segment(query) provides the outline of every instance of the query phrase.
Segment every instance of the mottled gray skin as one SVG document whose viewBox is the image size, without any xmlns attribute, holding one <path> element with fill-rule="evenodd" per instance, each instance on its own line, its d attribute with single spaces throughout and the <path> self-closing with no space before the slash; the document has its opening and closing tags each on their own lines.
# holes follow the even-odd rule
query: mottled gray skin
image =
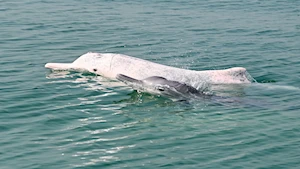
<svg viewBox="0 0 300 169">
<path fill-rule="evenodd" d="M 146 78 L 142 80 L 138 80 L 122 74 L 117 74 L 117 79 L 123 82 L 134 89 L 140 91 L 147 92 L 153 94 L 177 98 L 190 98 L 194 97 L 203 96 L 204 94 L 195 88 L 184 83 L 182 83 L 175 81 L 167 80 L 166 78 L 158 76 L 153 76 Z"/>
</svg>

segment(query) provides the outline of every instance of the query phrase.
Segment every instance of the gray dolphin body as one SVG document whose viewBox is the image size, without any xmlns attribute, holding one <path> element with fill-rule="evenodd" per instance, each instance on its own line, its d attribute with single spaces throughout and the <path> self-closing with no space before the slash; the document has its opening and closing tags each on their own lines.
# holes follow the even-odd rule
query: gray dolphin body
<svg viewBox="0 0 300 169">
<path fill-rule="evenodd" d="M 131 77 L 122 74 L 118 74 L 116 78 L 136 90 L 146 92 L 153 94 L 182 99 L 204 96 L 204 94 L 195 88 L 184 83 L 179 83 L 181 82 L 168 80 L 166 78 L 158 76 L 153 76 L 140 80 L 135 79 Z"/>
</svg>

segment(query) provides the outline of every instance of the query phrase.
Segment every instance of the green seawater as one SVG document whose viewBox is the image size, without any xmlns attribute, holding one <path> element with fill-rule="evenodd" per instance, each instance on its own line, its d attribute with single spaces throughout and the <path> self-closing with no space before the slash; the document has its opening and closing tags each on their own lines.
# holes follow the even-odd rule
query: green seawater
<svg viewBox="0 0 300 169">
<path fill-rule="evenodd" d="M 133 168 L 208 168 L 212 169 L 221 168 L 238 169 L 243 168 L 297 169 L 300 165 L 300 0 L 233 0 L 184 1 L 174 0 L 134 0 L 130 1 L 118 0 L 111 1 L 105 0 L 22 0 L 0 0 L 0 169 L 18 169 Z M 90 51 L 104 53 L 120 53 L 175 67 L 198 70 L 223 69 L 237 66 L 246 68 L 251 75 L 258 82 L 248 85 L 224 85 L 214 86 L 209 89 L 216 95 L 226 96 L 227 99 L 201 99 L 188 102 L 178 102 L 162 97 L 136 92 L 125 86 L 117 85 L 113 82 L 100 76 L 69 71 L 52 72 L 44 68 L 46 62 L 71 62 L 81 55 Z"/>
</svg>

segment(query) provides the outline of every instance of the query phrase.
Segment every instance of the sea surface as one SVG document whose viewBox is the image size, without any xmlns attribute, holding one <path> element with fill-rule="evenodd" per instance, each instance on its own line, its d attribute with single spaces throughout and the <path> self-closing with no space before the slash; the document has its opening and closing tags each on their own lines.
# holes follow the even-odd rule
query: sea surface
<svg viewBox="0 0 300 169">
<path fill-rule="evenodd" d="M 250 169 L 299 169 L 300 162 L 300 0 L 209 0 L 205 1 L 193 0 L 185 1 L 173 0 L 23 0 L 0 0 L 0 169 L 42 169 L 153 168 Z M 235 67 L 245 67 L 256 82 L 248 85 L 218 85 L 210 86 L 210 92 L 217 96 L 222 96 L 227 99 L 199 99 L 182 102 L 163 97 L 137 92 L 114 81 L 92 74 L 65 71 L 53 72 L 43 67 L 48 62 L 72 62 L 81 55 L 90 51 L 104 53 L 120 53 L 175 67 L 197 70 L 214 70 Z"/>
</svg>

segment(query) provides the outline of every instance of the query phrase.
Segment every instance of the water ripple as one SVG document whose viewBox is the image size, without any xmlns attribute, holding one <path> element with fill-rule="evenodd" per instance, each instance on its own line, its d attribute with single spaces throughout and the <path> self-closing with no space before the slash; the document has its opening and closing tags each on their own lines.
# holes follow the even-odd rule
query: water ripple
<svg viewBox="0 0 300 169">
<path fill-rule="evenodd" d="M 299 1 L 221 1 L 217 0 L 199 1 L 194 0 L 183 2 L 178 0 L 130 1 L 98 1 L 94 0 L 80 1 L 40 1 L 36 0 L 18 1 L 0 1 L 0 33 L 1 41 L 0 98 L 1 168 L 164 168 L 299 168 L 299 93 L 299 36 Z M 50 72 L 43 67 L 48 62 L 71 62 L 87 51 L 121 53 L 171 66 L 198 70 L 223 69 L 238 66 L 245 67 L 257 82 L 248 86 L 232 85 L 211 86 L 212 93 L 221 97 L 195 100 L 188 102 L 177 102 L 166 98 L 135 92 L 118 82 L 109 80 L 93 74 L 62 71 Z"/>
</svg>

